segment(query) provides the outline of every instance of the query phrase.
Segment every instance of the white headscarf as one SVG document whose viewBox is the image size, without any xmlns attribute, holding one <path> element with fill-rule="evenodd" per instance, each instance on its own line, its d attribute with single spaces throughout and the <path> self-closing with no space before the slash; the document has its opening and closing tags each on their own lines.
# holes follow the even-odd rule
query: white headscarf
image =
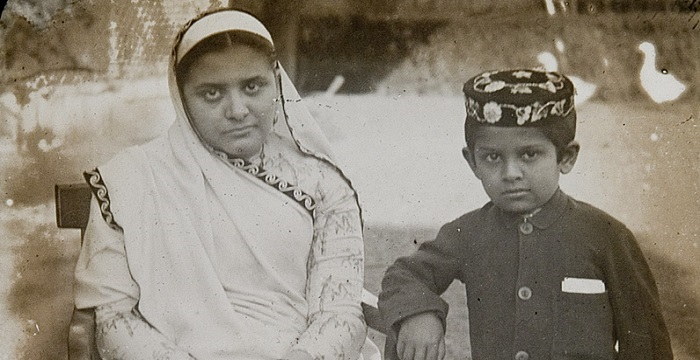
<svg viewBox="0 0 700 360">
<path fill-rule="evenodd" d="M 184 121 L 180 126 L 189 125 L 188 118 L 182 100 L 175 73 L 176 64 L 181 60 L 188 51 L 205 38 L 222 32 L 239 31 L 247 32 L 258 36 L 268 42 L 270 46 L 274 48 L 272 37 L 262 23 L 251 15 L 244 12 L 232 10 L 225 10 L 207 14 L 202 17 L 193 20 L 177 38 L 171 58 L 168 77 L 170 90 L 179 123 Z M 282 111 L 285 117 L 285 121 L 276 123 L 275 130 L 278 134 L 289 137 L 294 141 L 301 152 L 319 158 L 332 164 L 340 171 L 333 160 L 330 146 L 327 139 L 314 119 L 296 89 L 288 75 L 280 63 L 276 62 L 281 84 L 281 101 Z M 192 131 L 184 129 L 185 136 L 189 137 Z"/>
</svg>

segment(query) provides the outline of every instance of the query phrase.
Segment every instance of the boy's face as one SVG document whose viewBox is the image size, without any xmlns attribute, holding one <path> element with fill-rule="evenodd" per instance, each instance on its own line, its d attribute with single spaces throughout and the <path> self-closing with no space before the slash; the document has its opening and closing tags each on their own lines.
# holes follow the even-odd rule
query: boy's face
<svg viewBox="0 0 700 360">
<path fill-rule="evenodd" d="M 478 130 L 474 139 L 473 152 L 465 147 L 462 153 L 476 176 L 480 180 L 486 192 L 494 204 L 504 211 L 521 214 L 528 213 L 542 206 L 551 198 L 558 188 L 559 174 L 566 174 L 573 168 L 579 149 L 578 143 L 573 142 L 568 145 L 560 161 L 557 161 L 556 147 L 538 128 L 532 128 L 484 126 Z"/>
</svg>

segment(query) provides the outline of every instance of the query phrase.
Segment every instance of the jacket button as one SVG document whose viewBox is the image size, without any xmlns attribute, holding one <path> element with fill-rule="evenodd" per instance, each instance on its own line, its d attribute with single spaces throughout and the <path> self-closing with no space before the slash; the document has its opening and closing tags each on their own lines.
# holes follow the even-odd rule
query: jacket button
<svg viewBox="0 0 700 360">
<path fill-rule="evenodd" d="M 526 235 L 528 235 L 532 233 L 533 231 L 533 226 L 532 224 L 528 222 L 524 222 L 519 225 L 519 228 L 520 232 Z"/>
<path fill-rule="evenodd" d="M 529 359 L 529 355 L 527 352 L 523 351 L 518 351 L 515 355 L 515 360 L 527 360 Z"/>
<path fill-rule="evenodd" d="M 532 296 L 532 291 L 529 287 L 525 286 L 522 287 L 518 289 L 518 297 L 522 300 L 529 300 Z"/>
</svg>

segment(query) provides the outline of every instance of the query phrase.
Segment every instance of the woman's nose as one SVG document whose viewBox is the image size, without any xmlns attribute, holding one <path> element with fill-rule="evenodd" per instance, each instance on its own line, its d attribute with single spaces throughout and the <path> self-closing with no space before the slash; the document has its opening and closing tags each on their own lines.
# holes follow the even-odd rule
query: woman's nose
<svg viewBox="0 0 700 360">
<path fill-rule="evenodd" d="M 522 179 L 523 175 L 521 164 L 517 161 L 512 160 L 508 160 L 504 162 L 503 176 L 504 180 L 509 181 L 513 181 Z"/>
<path fill-rule="evenodd" d="M 227 102 L 225 105 L 225 117 L 230 120 L 239 121 L 243 120 L 250 112 L 248 108 L 247 104 L 244 98 L 236 94 L 229 94 L 227 97 Z"/>
</svg>

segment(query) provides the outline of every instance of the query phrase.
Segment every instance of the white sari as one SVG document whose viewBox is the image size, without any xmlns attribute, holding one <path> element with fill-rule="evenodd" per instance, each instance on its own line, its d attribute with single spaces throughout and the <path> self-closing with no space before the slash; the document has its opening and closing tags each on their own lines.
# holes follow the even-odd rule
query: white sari
<svg viewBox="0 0 700 360">
<path fill-rule="evenodd" d="M 360 306 L 363 282 L 363 251 L 361 215 L 353 188 L 332 160 L 327 142 L 280 65 L 283 115 L 264 145 L 261 156 L 248 162 L 225 157 L 202 142 L 188 121 L 174 73 L 175 63 L 200 40 L 216 33 L 232 30 L 248 31 L 272 42 L 268 32 L 255 18 L 237 11 L 222 11 L 204 17 L 190 25 L 176 43 L 169 69 L 170 89 L 178 118 L 166 135 L 146 144 L 127 149 L 95 171 L 86 173 L 94 192 L 92 213 L 76 270 L 76 307 L 89 308 L 117 304 L 123 309 L 126 304 L 170 344 L 198 359 L 282 359 L 293 351 L 303 351 L 318 359 L 357 359 L 367 333 Z M 116 358 L 123 348 L 103 349 Z M 103 322 L 103 330 L 117 323 Z"/>
</svg>

